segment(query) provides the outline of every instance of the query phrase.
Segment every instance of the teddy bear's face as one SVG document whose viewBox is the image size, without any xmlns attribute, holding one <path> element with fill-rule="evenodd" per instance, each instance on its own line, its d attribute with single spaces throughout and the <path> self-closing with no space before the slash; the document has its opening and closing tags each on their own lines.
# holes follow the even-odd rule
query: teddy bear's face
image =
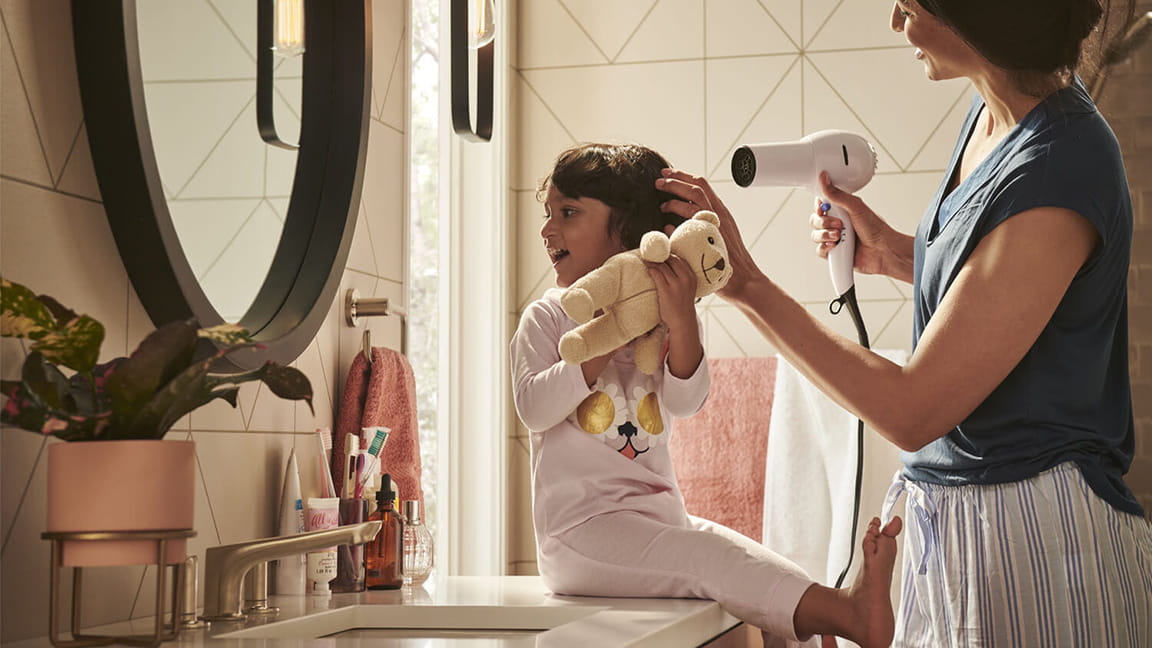
<svg viewBox="0 0 1152 648">
<path fill-rule="evenodd" d="M 723 287 L 731 276 L 732 272 L 725 243 L 719 232 L 717 216 L 710 212 L 700 212 L 694 217 L 677 226 L 670 239 L 672 253 L 687 261 L 697 275 L 697 298 L 713 293 Z"/>
</svg>

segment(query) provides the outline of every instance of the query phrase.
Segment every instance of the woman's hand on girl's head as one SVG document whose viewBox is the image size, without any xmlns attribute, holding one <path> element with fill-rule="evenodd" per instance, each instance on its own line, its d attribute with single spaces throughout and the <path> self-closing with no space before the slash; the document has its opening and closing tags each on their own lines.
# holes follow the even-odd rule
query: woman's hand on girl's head
<svg viewBox="0 0 1152 648">
<path fill-rule="evenodd" d="M 684 259 L 672 254 L 664 263 L 645 262 L 649 276 L 653 279 L 657 295 L 660 317 L 670 331 L 678 331 L 688 327 L 694 327 L 696 323 L 695 296 L 698 280 L 690 265 Z"/>
<path fill-rule="evenodd" d="M 728 261 L 733 269 L 733 273 L 724 289 L 716 293 L 731 301 L 740 301 L 740 297 L 748 282 L 762 274 L 746 247 L 731 213 L 717 195 L 705 178 L 674 169 L 664 169 L 662 178 L 656 180 L 657 189 L 676 195 L 678 199 L 665 202 L 662 206 L 663 211 L 688 219 L 701 210 L 710 210 L 717 214 L 720 220 L 719 228 L 729 254 Z"/>
</svg>

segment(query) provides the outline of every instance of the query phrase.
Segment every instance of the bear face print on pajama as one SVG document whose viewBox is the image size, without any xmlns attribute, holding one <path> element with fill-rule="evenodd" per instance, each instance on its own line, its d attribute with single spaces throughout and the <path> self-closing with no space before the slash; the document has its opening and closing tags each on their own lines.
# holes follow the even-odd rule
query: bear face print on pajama
<svg viewBox="0 0 1152 648">
<path fill-rule="evenodd" d="M 620 385 L 615 382 L 605 381 L 602 376 L 594 387 L 596 392 L 584 399 L 569 419 L 593 438 L 604 443 L 629 459 L 633 459 L 662 443 L 666 443 L 668 437 L 659 408 L 659 400 L 651 385 L 635 385 L 630 396 L 622 392 Z"/>
</svg>

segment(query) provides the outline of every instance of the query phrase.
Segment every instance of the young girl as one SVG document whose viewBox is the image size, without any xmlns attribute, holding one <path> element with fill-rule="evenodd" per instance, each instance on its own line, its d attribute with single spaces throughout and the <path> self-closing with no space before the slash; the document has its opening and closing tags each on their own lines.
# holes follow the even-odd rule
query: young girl
<svg viewBox="0 0 1152 648">
<path fill-rule="evenodd" d="M 816 634 L 845 636 L 864 646 L 888 646 L 894 625 L 889 593 L 899 518 L 882 530 L 875 518 L 863 541 L 864 566 L 854 587 L 840 591 L 815 584 L 799 567 L 748 538 L 722 526 L 687 515 L 668 450 L 673 417 L 691 416 L 704 404 L 710 383 L 694 307 L 695 278 L 684 261 L 674 256 L 665 263 L 648 265 L 656 287 L 661 317 L 668 330 L 668 349 L 662 372 L 650 376 L 637 371 L 628 346 L 578 366 L 564 364 L 558 353 L 559 338 L 577 325 L 560 309 L 560 290 L 552 289 L 526 309 L 511 345 L 514 397 L 518 415 L 531 432 L 534 519 L 540 575 L 556 594 L 635 597 L 682 597 L 714 599 L 737 617 L 765 631 L 765 641 L 804 641 Z M 671 230 L 679 218 L 662 213 L 659 205 L 672 197 L 654 188 L 667 163 L 659 154 L 638 145 L 585 144 L 563 152 L 541 187 L 546 219 L 540 234 L 562 289 L 619 252 L 636 247 L 645 231 Z"/>
</svg>

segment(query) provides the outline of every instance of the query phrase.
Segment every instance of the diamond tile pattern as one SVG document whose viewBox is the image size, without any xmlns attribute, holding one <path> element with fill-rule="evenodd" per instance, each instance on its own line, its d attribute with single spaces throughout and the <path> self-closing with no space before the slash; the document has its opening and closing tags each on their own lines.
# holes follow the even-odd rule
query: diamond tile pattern
<svg viewBox="0 0 1152 648">
<path fill-rule="evenodd" d="M 827 127 L 855 131 L 871 139 L 879 154 L 879 176 L 859 194 L 898 227 L 912 231 L 948 159 L 971 89 L 965 81 L 929 82 L 902 36 L 889 31 L 890 0 L 664 0 L 637 2 L 536 0 L 520 2 L 517 17 L 520 50 L 513 75 L 517 132 L 513 136 L 519 264 L 514 281 L 519 310 L 554 283 L 540 243 L 540 209 L 533 190 L 561 149 L 581 141 L 637 141 L 661 151 L 675 166 L 705 175 L 735 214 L 750 247 L 766 271 L 824 322 L 840 333 L 855 338 L 850 318 L 828 314 L 831 289 L 826 264 L 813 253 L 807 220 L 815 199 L 803 189 L 739 189 L 729 178 L 731 152 L 743 143 L 790 140 Z M 911 340 L 910 288 L 884 277 L 857 277 L 863 312 L 875 347 L 909 349 Z M 716 298 L 699 303 L 708 353 L 713 357 L 770 355 L 776 352 L 736 309 Z M 509 537 L 523 537 L 523 526 L 531 526 L 529 494 L 515 492 Z M 528 572 L 535 558 L 531 542 L 510 547 L 510 570 Z M 514 439 L 525 442 L 525 430 L 516 430 Z"/>
<path fill-rule="evenodd" d="M 284 401 L 251 384 L 242 388 L 236 410 L 218 401 L 180 420 L 167 438 L 191 438 L 197 442 L 198 466 L 195 537 L 189 542 L 189 553 L 202 555 L 206 547 L 272 535 L 284 463 L 291 448 L 297 447 L 305 489 L 316 485 L 313 428 L 332 425 L 335 399 L 364 330 L 344 326 L 342 289 L 356 287 L 364 296 L 385 296 L 404 304 L 407 199 L 403 188 L 407 115 L 408 61 L 407 0 L 373 0 L 374 91 L 364 196 L 349 262 L 338 298 L 315 339 L 295 363 L 311 380 L 315 393 L 316 416 L 304 405 Z M 0 0 L 0 139 L 0 273 L 96 317 L 107 326 L 103 360 L 127 353 L 153 328 L 126 276 L 104 216 L 82 116 L 72 45 L 70 2 L 66 0 Z M 169 12 L 164 22 L 172 30 L 148 35 L 173 49 L 193 50 L 212 73 L 196 84 L 163 83 L 152 111 L 155 123 L 170 125 L 164 136 L 196 152 L 169 160 L 181 169 L 177 179 L 165 182 L 168 193 L 194 197 L 175 212 L 190 244 L 221 250 L 231 246 L 255 255 L 277 236 L 251 227 L 260 223 L 279 231 L 295 158 L 278 150 L 254 151 L 241 140 L 255 139 L 252 87 L 255 47 L 244 35 L 255 33 L 253 4 L 216 0 L 149 0 L 138 7 Z M 47 634 L 49 545 L 38 537 L 44 529 L 44 446 L 55 442 L 22 430 L 4 429 L 0 435 L 0 643 Z M 84 621 L 98 624 L 151 614 L 153 574 L 142 568 L 101 568 L 85 571 Z M 244 281 L 252 272 L 219 252 L 205 263 L 205 280 Z M 374 344 L 399 347 L 401 326 L 394 318 L 367 319 Z M 0 368 L 7 379 L 19 371 L 25 349 L 15 340 L 0 342 Z M 298 84 L 278 97 L 280 115 L 299 115 Z M 188 68 L 171 59 L 154 72 L 187 81 Z M 234 184 L 247 173 L 269 191 L 254 195 Z M 212 31 L 223 40 L 211 48 L 193 25 Z M 277 121 L 285 139 L 296 140 L 294 128 L 286 118 Z"/>
</svg>

